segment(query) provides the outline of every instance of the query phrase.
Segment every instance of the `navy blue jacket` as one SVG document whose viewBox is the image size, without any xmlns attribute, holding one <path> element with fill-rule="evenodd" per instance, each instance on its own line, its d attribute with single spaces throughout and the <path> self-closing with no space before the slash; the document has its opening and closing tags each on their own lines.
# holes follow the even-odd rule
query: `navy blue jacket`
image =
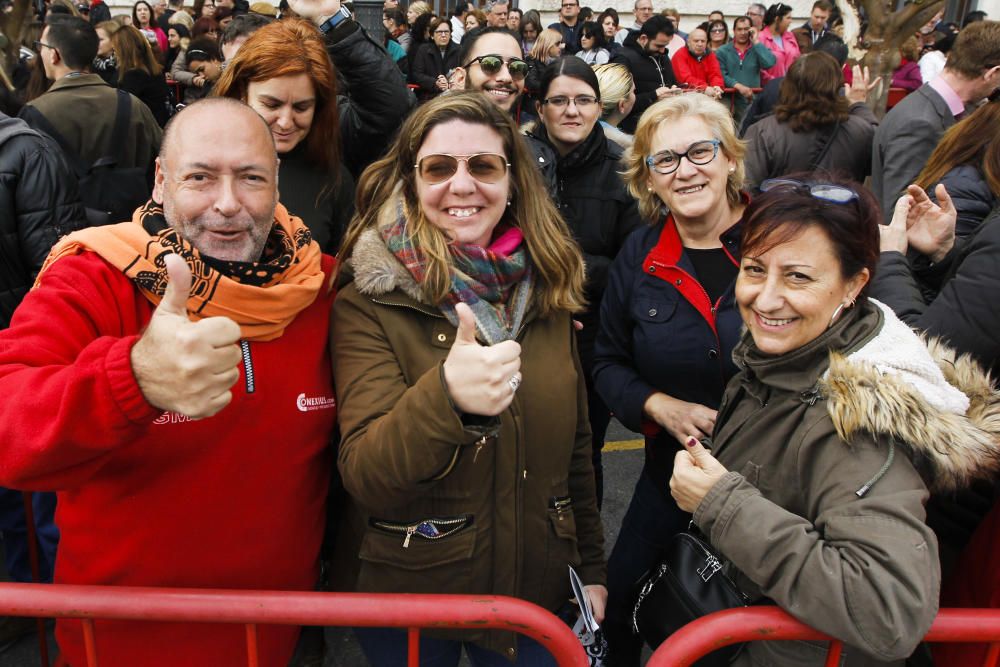
<svg viewBox="0 0 1000 667">
<path fill-rule="evenodd" d="M 670 434 L 643 416 L 643 405 L 649 396 L 659 390 L 675 398 L 717 409 L 727 382 L 738 371 L 730 355 L 739 340 L 742 322 L 734 301 L 734 282 L 716 304 L 711 304 L 706 293 L 694 276 L 694 268 L 684 251 L 671 216 L 661 225 L 640 228 L 631 235 L 613 263 L 601 307 L 601 324 L 596 342 L 594 384 L 602 398 L 625 427 L 646 434 L 646 472 L 666 494 L 675 451 L 681 446 Z M 723 246 L 738 266 L 739 226 L 735 226 L 722 235 Z"/>
</svg>

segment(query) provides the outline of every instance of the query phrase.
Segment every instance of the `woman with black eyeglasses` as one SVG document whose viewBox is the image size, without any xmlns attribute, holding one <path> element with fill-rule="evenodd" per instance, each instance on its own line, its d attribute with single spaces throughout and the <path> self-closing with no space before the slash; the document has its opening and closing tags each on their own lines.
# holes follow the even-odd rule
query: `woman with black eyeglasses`
<svg viewBox="0 0 1000 667">
<path fill-rule="evenodd" d="M 597 617 L 602 619 L 606 597 L 602 528 L 595 495 L 584 377 L 578 358 L 572 320 L 584 305 L 584 267 L 580 252 L 550 198 L 510 115 L 477 91 L 442 95 L 417 108 L 404 124 L 387 155 L 364 172 L 358 184 L 358 210 L 342 245 L 341 286 L 332 314 L 331 343 L 341 435 L 338 466 L 352 502 L 349 533 L 339 535 L 337 547 L 351 567 L 360 567 L 355 588 L 360 591 L 398 593 L 453 593 L 515 596 L 559 614 L 571 596 L 567 566 L 576 568 Z M 464 650 L 475 667 L 512 665 L 554 667 L 554 658 L 537 642 L 510 632 L 453 630 L 421 633 L 421 665 L 456 667 Z M 408 641 L 404 630 L 356 629 L 363 649 L 373 667 L 404 665 Z"/>
<path fill-rule="evenodd" d="M 594 70 L 576 56 L 566 56 L 547 66 L 541 75 L 536 108 L 539 120 L 529 132 L 529 136 L 549 146 L 556 155 L 557 201 L 562 214 L 583 252 L 586 269 L 587 309 L 576 317 L 584 326 L 577 334 L 580 356 L 586 378 L 598 503 L 602 500 L 603 486 L 601 452 L 610 419 L 610 411 L 593 387 L 592 378 L 595 342 L 599 325 L 599 307 L 608 278 L 608 270 L 628 236 L 640 223 L 636 200 L 628 193 L 620 174 L 623 149 L 607 138 L 599 121 L 601 114 L 600 85 Z"/>
<path fill-rule="evenodd" d="M 609 598 L 605 630 L 611 654 L 610 665 L 639 665 L 642 641 L 631 632 L 636 582 L 655 562 L 674 534 L 683 531 L 691 517 L 670 497 L 668 486 L 675 456 L 688 436 L 710 436 L 726 382 L 738 371 L 730 358 L 742 327 L 732 293 L 739 261 L 737 223 L 748 200 L 742 195 L 744 146 L 737 136 L 728 108 L 698 92 L 659 101 L 642 114 L 624 178 L 646 224 L 630 236 L 611 266 L 601 306 L 593 375 L 595 388 L 617 418 L 629 429 L 646 435 L 644 465 L 609 561 Z"/>
<path fill-rule="evenodd" d="M 450 21 L 446 19 L 435 18 L 430 21 L 431 41 L 421 45 L 417 48 L 411 60 L 410 75 L 410 82 L 419 85 L 418 97 L 425 100 L 434 97 L 448 89 L 448 74 L 461 63 L 458 62 L 460 49 L 459 45 L 451 41 L 452 31 Z"/>
<path fill-rule="evenodd" d="M 590 21 L 583 24 L 580 35 L 580 41 L 581 49 L 573 54 L 589 65 L 599 65 L 608 63 L 610 59 L 610 54 L 606 47 L 606 42 L 604 34 L 597 22 Z"/>
<path fill-rule="evenodd" d="M 711 439 L 692 432 L 676 457 L 670 486 L 673 497 L 718 551 L 728 573 L 752 604 L 775 604 L 812 627 L 845 643 L 840 665 L 902 665 L 929 629 L 938 608 L 940 573 L 935 535 L 925 523 L 928 490 L 951 494 L 976 477 L 992 477 L 998 454 L 996 424 L 988 417 L 998 399 L 985 372 L 941 343 L 922 340 L 885 305 L 867 297 L 879 257 L 879 208 L 876 199 L 861 186 L 804 174 L 766 181 L 742 218 L 742 258 L 734 296 L 746 329 L 733 355 L 740 371 L 727 387 Z M 818 666 L 825 663 L 826 642 L 749 642 L 732 665 Z"/>
</svg>

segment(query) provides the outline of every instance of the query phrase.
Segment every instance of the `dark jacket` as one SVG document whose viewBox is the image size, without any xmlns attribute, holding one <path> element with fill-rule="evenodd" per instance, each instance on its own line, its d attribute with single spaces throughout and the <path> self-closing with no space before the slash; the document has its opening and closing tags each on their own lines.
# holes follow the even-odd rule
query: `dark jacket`
<svg viewBox="0 0 1000 667">
<path fill-rule="evenodd" d="M 611 62 L 625 65 L 632 74 L 636 90 L 636 101 L 632 111 L 621 124 L 621 129 L 633 135 L 639 119 L 644 111 L 657 100 L 656 90 L 661 87 L 669 87 L 677 85 L 670 60 L 666 55 L 652 55 L 644 53 L 641 46 L 636 40 L 637 33 L 630 33 L 626 39 L 622 49 L 613 57 Z"/>
<path fill-rule="evenodd" d="M 953 202 L 958 214 L 955 232 L 958 237 L 964 237 L 974 233 L 982 222 L 999 203 L 998 194 L 992 192 L 980 168 L 971 164 L 955 166 L 943 176 L 940 183 L 944 185 Z M 928 195 L 936 202 L 935 187 L 928 188 Z"/>
<path fill-rule="evenodd" d="M 596 125 L 584 142 L 564 156 L 558 157 L 556 167 L 559 209 L 583 252 L 586 269 L 586 292 L 588 309 L 575 317 L 585 325 L 578 335 L 581 361 L 588 374 L 593 366 L 594 347 L 599 327 L 600 306 L 607 283 L 611 265 L 628 237 L 641 223 L 636 200 L 629 194 L 620 174 L 623 149 L 606 138 L 600 124 Z M 551 146 L 544 126 L 538 123 L 529 134 Z"/>
<path fill-rule="evenodd" d="M 141 101 L 149 108 L 157 122 L 161 127 L 165 126 L 171 115 L 172 109 L 170 102 L 170 92 L 163 73 L 153 76 L 142 70 L 134 69 L 126 72 L 117 87 L 128 92 Z"/>
<path fill-rule="evenodd" d="M 25 121 L 0 114 L 0 329 L 6 328 L 16 307 L 30 288 L 50 249 L 60 237 L 85 226 L 85 213 L 77 191 L 76 178 L 70 170 L 57 144 L 46 136 L 29 128 Z"/>
<path fill-rule="evenodd" d="M 339 23 L 325 36 L 328 53 L 345 87 L 338 99 L 342 148 L 342 161 L 356 179 L 369 164 L 382 156 L 415 102 L 415 98 L 407 88 L 405 78 L 385 50 L 352 18 Z"/>
<path fill-rule="evenodd" d="M 102 1 L 91 5 L 88 17 L 88 19 L 92 26 L 97 26 L 100 22 L 110 21 L 112 18 L 110 8 L 105 2 Z"/>
<path fill-rule="evenodd" d="M 944 132 L 957 121 L 942 96 L 928 83 L 908 95 L 884 116 L 875 135 L 873 147 L 871 190 L 880 203 L 884 219 L 890 220 L 897 200 L 922 169 Z"/>
<path fill-rule="evenodd" d="M 729 471 L 711 488 L 695 511 L 694 520 L 731 564 L 738 583 L 754 602 L 764 596 L 806 623 L 845 642 L 843 665 L 901 665 L 921 640 L 937 612 L 940 577 L 936 539 L 924 520 L 928 490 L 953 491 L 976 477 L 989 476 L 997 461 L 996 417 L 998 398 L 988 390 L 984 374 L 946 348 L 919 340 L 906 325 L 872 302 L 844 312 L 838 321 L 808 344 L 778 357 L 759 352 L 748 334 L 733 354 L 742 372 L 729 383 L 710 444 L 718 460 Z M 822 664 L 826 642 L 767 642 L 751 642 L 734 664 L 802 667 Z"/>
<path fill-rule="evenodd" d="M 311 164 L 305 154 L 306 149 L 304 140 L 290 152 L 279 155 L 280 160 L 279 171 L 280 201 L 290 213 L 302 219 L 323 252 L 335 255 L 354 211 L 354 180 L 350 173 L 343 165 L 339 165 L 339 182 L 331 174 Z"/>
<path fill-rule="evenodd" d="M 996 270 L 1000 257 L 1000 209 L 995 209 L 982 223 L 972 236 L 957 240 L 954 248 L 941 262 L 931 265 L 923 256 L 915 256 L 911 259 L 897 252 L 882 252 L 871 290 L 871 296 L 889 305 L 904 322 L 932 336 L 940 337 L 959 352 L 971 355 L 998 377 L 1000 370 L 1000 312 L 997 308 L 997 295 L 1000 291 L 1000 273 Z M 924 296 L 923 286 L 931 288 L 937 295 L 928 303 Z"/>
<path fill-rule="evenodd" d="M 410 82 L 420 86 L 420 93 L 427 97 L 434 97 L 442 91 L 436 86 L 437 78 L 442 75 L 447 76 L 448 72 L 459 65 L 458 61 L 460 46 L 450 41 L 443 56 L 436 43 L 430 42 L 420 45 L 414 52 L 410 59 Z"/>
<path fill-rule="evenodd" d="M 547 29 L 553 29 L 557 31 L 562 35 L 565 45 L 564 54 L 569 55 L 575 54 L 581 49 L 580 38 L 583 22 L 579 20 L 574 26 L 569 26 L 561 21 L 549 25 Z"/>
<path fill-rule="evenodd" d="M 672 216 L 662 224 L 637 229 L 628 239 L 612 265 L 600 312 L 601 324 L 596 343 L 593 377 L 596 389 L 613 413 L 629 429 L 646 434 L 646 471 L 664 494 L 669 494 L 668 481 L 679 442 L 644 416 L 643 407 L 647 397 L 658 391 L 678 399 L 717 409 L 727 382 L 737 371 L 730 354 L 738 341 L 742 324 L 734 299 L 734 282 L 716 304 L 712 304 L 695 277 L 694 266 L 685 254 Z M 723 245 L 734 264 L 738 264 L 739 227 L 733 227 L 722 236 Z"/>
<path fill-rule="evenodd" d="M 356 589 L 369 592 L 454 593 L 515 596 L 555 611 L 569 596 L 567 565 L 574 565 L 584 584 L 604 584 L 605 576 L 602 527 L 596 504 L 585 388 L 568 313 L 542 318 L 530 307 L 519 335 L 521 367 L 525 380 L 509 408 L 496 418 L 475 425 L 459 416 L 451 404 L 441 369 L 457 332 L 439 309 L 426 303 L 409 271 L 387 250 L 378 230 L 370 229 L 363 234 L 350 259 L 355 281 L 340 290 L 332 312 L 331 341 L 342 439 L 338 461 L 345 487 L 353 498 L 351 539 L 338 536 L 337 549 L 361 567 Z M 512 632 L 466 632 L 459 636 L 515 658 Z M 430 540 L 423 530 L 406 539 L 407 529 L 431 518 L 453 520 L 457 530 L 439 522 L 442 537 Z M 398 209 L 396 201 L 386 201 L 380 224 L 393 224 Z"/>
<path fill-rule="evenodd" d="M 870 172 L 871 151 L 872 141 L 878 121 L 864 102 L 851 105 L 849 118 L 836 126 L 831 124 L 806 132 L 795 132 L 785 123 L 779 122 L 776 116 L 770 115 L 752 126 L 747 133 L 746 180 L 748 187 L 757 187 L 763 180 L 791 173 L 818 169 L 842 174 L 861 184 Z M 820 155 L 829 140 L 830 144 L 821 160 Z"/>
</svg>

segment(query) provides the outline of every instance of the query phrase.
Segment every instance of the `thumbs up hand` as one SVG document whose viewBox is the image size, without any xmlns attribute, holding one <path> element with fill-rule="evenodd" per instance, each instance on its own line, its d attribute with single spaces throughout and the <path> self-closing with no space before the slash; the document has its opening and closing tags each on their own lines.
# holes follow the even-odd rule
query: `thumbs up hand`
<svg viewBox="0 0 1000 667">
<path fill-rule="evenodd" d="M 139 387 L 147 401 L 155 407 L 197 419 L 212 416 L 224 408 L 232 398 L 230 389 L 239 377 L 238 365 L 242 356 L 238 344 L 241 335 L 239 326 L 227 317 L 212 317 L 193 322 L 188 318 L 186 305 L 192 282 L 191 272 L 186 262 L 176 254 L 165 257 L 168 283 L 163 299 L 155 310 L 145 331 L 131 351 L 131 365 Z"/>
<path fill-rule="evenodd" d="M 467 304 L 459 303 L 456 308 L 459 324 L 455 340 L 444 364 L 444 375 L 447 389 L 454 403 L 463 413 L 490 416 L 498 415 L 510 405 L 520 380 L 520 344 L 511 340 L 488 346 L 480 345 L 476 339 L 476 324 L 472 311 Z"/>
<path fill-rule="evenodd" d="M 704 497 L 716 482 L 729 471 L 693 436 L 689 436 L 685 442 L 686 451 L 678 451 L 675 457 L 673 472 L 669 485 L 672 495 L 681 509 L 692 514 L 700 504 Z"/>
</svg>

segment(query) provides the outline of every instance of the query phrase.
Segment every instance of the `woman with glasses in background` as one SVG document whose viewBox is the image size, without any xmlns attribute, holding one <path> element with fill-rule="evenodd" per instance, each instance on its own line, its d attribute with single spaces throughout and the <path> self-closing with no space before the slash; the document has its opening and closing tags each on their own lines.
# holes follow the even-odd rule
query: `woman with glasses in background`
<svg viewBox="0 0 1000 667">
<path fill-rule="evenodd" d="M 410 82 L 419 85 L 418 97 L 425 100 L 434 97 L 448 89 L 448 74 L 461 63 L 458 62 L 460 46 L 451 41 L 452 31 L 450 21 L 446 19 L 434 18 L 430 24 L 432 41 L 417 48 L 411 61 L 410 72 Z"/>
<path fill-rule="evenodd" d="M 951 493 L 978 477 L 995 475 L 997 451 L 994 411 L 997 399 L 985 371 L 940 343 L 922 340 L 886 306 L 866 297 L 880 255 L 879 206 L 863 187 L 841 181 L 815 180 L 808 174 L 766 181 L 743 217 L 742 259 L 734 295 L 746 329 L 733 355 L 741 372 L 727 387 L 711 439 L 693 431 L 685 439 L 685 450 L 677 454 L 670 486 L 673 497 L 717 550 L 728 572 L 751 604 L 776 604 L 810 626 L 844 642 L 842 665 L 901 665 L 917 647 L 937 613 L 940 581 L 937 540 L 925 521 L 928 490 Z M 827 642 L 769 641 L 747 643 L 733 665 L 824 665 Z"/>
<path fill-rule="evenodd" d="M 708 22 L 706 27 L 706 31 L 708 35 L 708 47 L 710 51 L 715 52 L 730 41 L 728 26 L 724 20 L 715 20 Z"/>
<path fill-rule="evenodd" d="M 594 489 L 584 378 L 577 354 L 572 318 L 584 308 L 584 265 L 577 246 L 549 197 L 511 117 L 479 92 L 455 92 L 420 105 L 406 120 L 388 154 L 365 171 L 358 184 L 358 210 L 342 246 L 341 287 L 332 314 L 331 340 L 341 434 L 338 465 L 353 506 L 337 547 L 348 562 L 360 564 L 355 589 L 368 592 L 506 595 L 525 599 L 558 614 L 571 598 L 567 566 L 575 567 L 599 619 L 605 604 L 603 537 Z M 421 632 L 420 663 L 455 667 L 464 648 L 473 666 L 556 665 L 551 655 L 534 640 L 508 632 L 470 630 Z M 367 628 L 355 630 L 373 667 L 404 664 L 408 644 L 405 630 Z"/>
<path fill-rule="evenodd" d="M 611 267 L 600 311 L 600 326 L 595 349 L 594 384 L 604 401 L 627 428 L 646 435 L 644 465 L 609 561 L 609 603 L 604 627 L 613 665 L 638 666 L 642 641 L 631 632 L 636 582 L 655 562 L 672 537 L 686 527 L 690 518 L 670 496 L 668 485 L 676 455 L 687 437 L 711 435 L 726 382 L 738 371 L 730 355 L 739 338 L 741 323 L 732 292 L 739 267 L 739 221 L 748 199 L 742 194 L 744 145 L 737 137 L 728 108 L 698 92 L 659 101 L 642 114 L 624 178 L 646 225 L 630 236 Z"/>
<path fill-rule="evenodd" d="M 586 270 L 587 309 L 575 317 L 584 326 L 576 335 L 587 388 L 598 503 L 602 501 L 603 481 L 601 454 L 611 411 L 594 389 L 592 378 L 595 342 L 599 325 L 599 311 L 610 267 L 629 234 L 641 224 L 635 199 L 629 194 L 619 173 L 623 149 L 607 138 L 599 121 L 601 113 L 601 95 L 599 82 L 592 68 L 575 56 L 566 56 L 549 65 L 542 74 L 538 91 L 540 99 L 536 107 L 539 121 L 528 134 L 552 148 L 557 157 L 556 169 L 558 189 L 556 195 L 560 210 L 583 253 Z"/>
<path fill-rule="evenodd" d="M 581 49 L 574 55 L 582 60 L 589 65 L 599 65 L 608 63 L 610 59 L 610 54 L 606 47 L 606 42 L 603 31 L 596 22 L 590 21 L 583 24 L 580 33 L 580 41 Z"/>
</svg>

